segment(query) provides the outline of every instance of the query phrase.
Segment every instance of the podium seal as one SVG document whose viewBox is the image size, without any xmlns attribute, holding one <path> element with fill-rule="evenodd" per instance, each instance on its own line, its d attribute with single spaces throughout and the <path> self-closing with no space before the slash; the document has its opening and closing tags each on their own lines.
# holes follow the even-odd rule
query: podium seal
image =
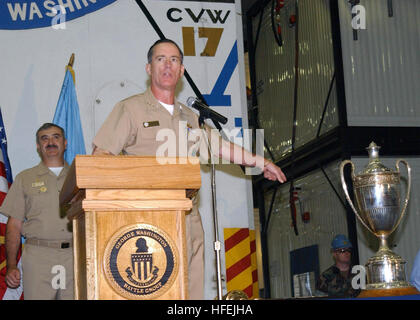
<svg viewBox="0 0 420 320">
<path fill-rule="evenodd" d="M 107 243 L 104 254 L 103 266 L 105 277 L 112 288 L 120 295 L 128 299 L 155 299 L 164 293 L 171 287 L 173 282 L 177 275 L 178 269 L 178 255 L 176 247 L 170 237 L 162 230 L 154 226 L 146 224 L 133 224 L 125 227 L 116 232 Z"/>
</svg>

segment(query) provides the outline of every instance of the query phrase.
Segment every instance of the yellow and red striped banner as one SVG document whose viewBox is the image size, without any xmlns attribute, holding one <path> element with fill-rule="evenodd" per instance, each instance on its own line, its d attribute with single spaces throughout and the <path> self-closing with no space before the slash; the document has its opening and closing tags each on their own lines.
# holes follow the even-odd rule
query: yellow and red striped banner
<svg viewBox="0 0 420 320">
<path fill-rule="evenodd" d="M 257 277 L 255 246 L 255 231 L 247 228 L 225 228 L 224 231 L 225 251 L 226 271 L 226 277 L 227 291 L 238 290 L 242 290 L 247 294 L 249 298 L 254 298 L 258 297 L 258 279 L 255 280 L 254 273 Z M 256 280 L 256 286 L 257 290 L 254 289 L 255 285 Z"/>
<path fill-rule="evenodd" d="M 256 241 L 255 230 L 249 230 L 250 234 L 250 239 L 251 259 L 252 274 L 253 290 L 253 294 L 252 298 L 259 298 L 259 294 L 258 273 L 257 261 L 256 246 Z"/>
</svg>

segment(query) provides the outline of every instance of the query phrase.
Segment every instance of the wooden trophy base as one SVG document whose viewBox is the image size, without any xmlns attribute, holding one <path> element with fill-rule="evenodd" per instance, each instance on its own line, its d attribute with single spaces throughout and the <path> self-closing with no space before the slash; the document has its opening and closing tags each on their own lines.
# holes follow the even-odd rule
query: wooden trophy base
<svg viewBox="0 0 420 320">
<path fill-rule="evenodd" d="M 358 298 L 377 297 L 401 296 L 408 295 L 414 295 L 419 294 L 419 291 L 414 287 L 404 287 L 402 288 L 378 289 L 362 290 L 360 294 L 356 297 Z"/>
</svg>

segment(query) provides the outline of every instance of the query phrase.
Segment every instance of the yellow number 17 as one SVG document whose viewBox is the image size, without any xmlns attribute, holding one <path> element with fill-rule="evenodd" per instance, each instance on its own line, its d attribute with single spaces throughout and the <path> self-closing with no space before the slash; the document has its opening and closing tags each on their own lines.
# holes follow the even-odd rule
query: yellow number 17
<svg viewBox="0 0 420 320">
<path fill-rule="evenodd" d="M 215 28 L 199 27 L 198 32 L 199 38 L 208 38 L 207 42 L 204 49 L 200 54 L 200 56 L 215 56 L 224 28 Z M 183 42 L 184 48 L 184 56 L 196 56 L 195 42 L 194 31 L 194 27 L 182 27 Z"/>
</svg>

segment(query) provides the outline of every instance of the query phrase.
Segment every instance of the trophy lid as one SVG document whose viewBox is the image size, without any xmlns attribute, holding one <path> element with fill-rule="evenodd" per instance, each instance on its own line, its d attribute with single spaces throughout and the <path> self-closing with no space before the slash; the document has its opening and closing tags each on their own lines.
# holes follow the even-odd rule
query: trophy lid
<svg viewBox="0 0 420 320">
<path fill-rule="evenodd" d="M 378 146 L 372 141 L 368 147 L 365 149 L 368 151 L 369 157 L 369 162 L 362 173 L 363 174 L 383 173 L 384 172 L 392 172 L 392 170 L 391 170 L 382 164 L 379 159 L 379 152 L 380 146 Z"/>
</svg>

